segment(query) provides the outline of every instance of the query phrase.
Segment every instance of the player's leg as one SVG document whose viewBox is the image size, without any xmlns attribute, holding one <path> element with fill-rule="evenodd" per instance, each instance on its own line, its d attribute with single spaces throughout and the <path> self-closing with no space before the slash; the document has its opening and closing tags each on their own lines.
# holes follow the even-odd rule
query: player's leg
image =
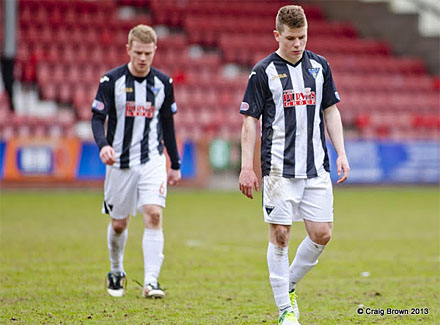
<svg viewBox="0 0 440 325">
<path fill-rule="evenodd" d="M 269 229 L 269 242 L 267 252 L 267 260 L 269 272 L 269 278 L 276 304 L 281 314 L 287 310 L 291 310 L 292 308 L 289 297 L 288 287 L 289 285 L 289 270 L 288 247 L 290 232 L 290 226 L 286 225 L 282 225 L 270 224 Z"/>
<path fill-rule="evenodd" d="M 159 285 L 158 280 L 164 256 L 163 251 L 164 243 L 164 239 L 162 227 L 162 207 L 155 205 L 144 205 L 143 209 L 144 231 L 142 243 L 144 260 L 144 291 L 143 295 L 146 297 L 162 298 L 164 294 Z"/>
<path fill-rule="evenodd" d="M 118 219 L 112 218 L 108 226 L 107 233 L 108 248 L 109 252 L 111 268 L 111 272 L 115 274 L 118 273 L 124 273 L 123 260 L 124 251 L 127 239 L 128 232 L 128 228 L 129 216 L 122 219 Z"/>
<path fill-rule="evenodd" d="M 141 169 L 141 174 L 138 187 L 138 205 L 143 215 L 144 227 L 144 231 L 142 243 L 144 260 L 144 287 L 143 296 L 146 297 L 160 298 L 164 296 L 164 292 L 160 288 L 158 280 L 164 256 L 163 252 L 164 242 L 164 237 L 162 227 L 162 210 L 165 206 L 167 187 L 166 161 L 164 156 L 159 157 L 151 160 Z"/>
<path fill-rule="evenodd" d="M 276 304 L 279 310 L 279 323 L 299 324 L 293 311 L 289 295 L 289 269 L 288 246 L 289 242 L 291 225 L 295 208 L 299 203 L 298 199 L 301 195 L 301 181 L 289 180 L 282 177 L 270 176 L 263 177 L 263 210 L 265 222 L 269 223 L 269 242 L 267 252 L 267 260 L 269 272 L 269 278 Z"/>
<path fill-rule="evenodd" d="M 331 182 L 328 173 L 306 181 L 307 182 L 302 201 L 299 207 L 299 211 L 304 220 L 305 225 L 308 236 L 304 239 L 298 247 L 295 257 L 290 267 L 289 288 L 291 292 L 295 290 L 295 286 L 318 262 L 318 258 L 322 253 L 331 236 L 333 217 L 333 198 Z"/>
<path fill-rule="evenodd" d="M 295 288 L 295 284 L 299 282 L 318 262 L 318 258 L 322 253 L 331 236 L 332 222 L 315 222 L 304 220 L 306 230 L 308 235 L 304 239 L 298 247 L 295 257 L 290 269 L 290 291 Z"/>
<path fill-rule="evenodd" d="M 127 239 L 128 231 L 129 215 L 136 213 L 136 202 L 135 198 L 137 185 L 136 174 L 133 170 L 123 170 L 107 166 L 106 171 L 106 177 L 104 187 L 104 196 L 103 213 L 110 214 L 111 220 L 107 229 L 107 244 L 109 252 L 111 270 L 107 275 L 107 289 L 109 294 L 113 296 L 118 297 L 123 295 L 126 282 L 126 277 L 123 262 L 124 251 Z"/>
<path fill-rule="evenodd" d="M 122 296 L 124 294 L 124 290 L 126 283 L 126 277 L 123 263 L 124 251 L 127 239 L 129 217 L 121 219 L 116 219 L 112 218 L 107 230 L 107 238 L 111 269 L 107 276 L 107 288 L 108 292 L 111 296 L 118 297 Z"/>
<path fill-rule="evenodd" d="M 269 233 L 269 243 L 267 253 L 267 258 L 269 273 L 269 277 L 276 304 L 279 310 L 279 324 L 286 324 L 299 325 L 297 318 L 291 303 L 288 289 L 289 287 L 289 269 L 288 246 L 290 234 L 290 226 L 284 225 L 270 224 Z"/>
</svg>

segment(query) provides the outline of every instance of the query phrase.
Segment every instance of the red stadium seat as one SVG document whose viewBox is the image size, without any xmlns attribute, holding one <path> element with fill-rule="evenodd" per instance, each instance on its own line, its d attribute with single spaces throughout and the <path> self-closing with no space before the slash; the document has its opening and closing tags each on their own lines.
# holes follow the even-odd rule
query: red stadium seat
<svg viewBox="0 0 440 325">
<path fill-rule="evenodd" d="M 278 45 L 272 34 L 276 10 L 287 1 L 255 1 L 141 0 L 93 1 L 23 0 L 20 4 L 20 28 L 17 59 L 17 72 L 23 82 L 36 82 L 40 88 L 41 98 L 73 105 L 79 120 L 89 120 L 90 107 L 97 90 L 99 79 L 105 71 L 128 62 L 124 46 L 127 41 L 127 32 L 134 25 L 140 23 L 168 26 L 174 32 L 178 29 L 178 33 L 159 38 L 154 65 L 174 78 L 176 100 L 180 111 L 176 124 L 186 130 L 189 136 L 199 137 L 203 129 L 211 135 L 238 136 L 241 126 L 241 116 L 237 114 L 248 79 L 248 74 L 230 79 L 224 78 L 221 73 L 225 63 L 234 63 L 247 66 L 244 71 L 275 50 Z M 309 20 L 309 39 L 307 47 L 325 56 L 331 65 L 336 84 L 342 100 L 338 105 L 344 121 L 367 137 L 406 137 L 414 133 L 419 137 L 432 137 L 438 121 L 440 80 L 429 77 L 422 61 L 412 58 L 400 58 L 393 56 L 387 43 L 359 38 L 357 32 L 351 23 L 326 21 L 320 7 L 306 3 L 303 7 Z M 117 14 L 119 6 L 133 6 L 138 15 L 128 19 L 120 19 Z M 189 44 L 204 46 L 208 53 L 197 57 L 190 57 Z M 23 132 L 48 132 L 43 128 L 25 127 Z M 194 125 L 200 112 L 201 126 Z"/>
</svg>

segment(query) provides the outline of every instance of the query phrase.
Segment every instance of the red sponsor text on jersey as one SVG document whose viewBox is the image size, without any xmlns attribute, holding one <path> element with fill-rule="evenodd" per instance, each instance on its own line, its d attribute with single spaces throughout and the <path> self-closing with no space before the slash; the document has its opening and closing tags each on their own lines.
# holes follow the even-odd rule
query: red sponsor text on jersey
<svg viewBox="0 0 440 325">
<path fill-rule="evenodd" d="M 128 101 L 126 104 L 126 116 L 130 116 L 134 117 L 135 116 L 139 116 L 149 118 L 153 118 L 154 114 L 154 106 L 151 105 L 151 102 L 146 102 L 146 105 L 136 105 L 136 103 L 132 101 Z"/>
<path fill-rule="evenodd" d="M 293 107 L 303 105 L 316 105 L 316 93 L 307 89 L 306 91 L 302 92 L 296 92 L 295 94 L 294 90 L 284 90 L 283 93 L 283 99 L 284 107 Z"/>
</svg>

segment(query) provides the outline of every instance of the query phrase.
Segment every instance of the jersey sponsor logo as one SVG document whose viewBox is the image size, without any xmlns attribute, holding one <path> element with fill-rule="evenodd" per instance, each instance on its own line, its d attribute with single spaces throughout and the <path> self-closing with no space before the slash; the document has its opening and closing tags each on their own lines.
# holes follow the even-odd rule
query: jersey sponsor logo
<svg viewBox="0 0 440 325">
<path fill-rule="evenodd" d="M 282 79 L 282 78 L 286 78 L 288 77 L 287 74 L 284 73 L 282 74 L 275 75 L 271 77 L 271 80 Z"/>
<path fill-rule="evenodd" d="M 242 102 L 241 104 L 240 111 L 247 111 L 249 108 L 249 104 L 246 102 Z"/>
<path fill-rule="evenodd" d="M 274 209 L 275 208 L 274 206 L 270 206 L 266 205 L 265 208 L 266 211 L 269 216 L 270 214 Z"/>
<path fill-rule="evenodd" d="M 256 72 L 254 71 L 252 71 L 249 76 L 249 80 L 253 75 L 256 75 Z"/>
<path fill-rule="evenodd" d="M 93 108 L 97 110 L 102 111 L 105 107 L 104 103 L 95 99 L 93 102 L 92 107 Z"/>
<path fill-rule="evenodd" d="M 109 81 L 109 77 L 108 76 L 104 76 L 100 79 L 100 83 L 105 83 L 103 82 Z"/>
<path fill-rule="evenodd" d="M 283 93 L 283 100 L 284 106 L 285 108 L 298 106 L 305 105 L 316 105 L 316 93 L 309 88 L 305 88 L 303 92 L 294 92 L 294 90 L 293 89 L 289 90 L 284 90 Z"/>
<path fill-rule="evenodd" d="M 310 74 L 311 74 L 314 79 L 316 79 L 317 76 L 320 70 L 320 68 L 310 68 L 308 69 L 307 69 Z"/>
<path fill-rule="evenodd" d="M 126 104 L 126 116 L 130 116 L 134 117 L 135 116 L 139 116 L 149 118 L 153 118 L 154 114 L 154 107 L 151 102 L 146 102 L 146 105 L 138 105 L 133 101 L 128 101 Z"/>
</svg>

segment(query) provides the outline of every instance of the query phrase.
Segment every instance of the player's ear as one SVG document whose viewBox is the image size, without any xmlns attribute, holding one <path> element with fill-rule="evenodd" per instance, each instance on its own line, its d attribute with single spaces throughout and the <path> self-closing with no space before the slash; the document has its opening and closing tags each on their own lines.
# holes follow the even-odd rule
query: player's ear
<svg viewBox="0 0 440 325">
<path fill-rule="evenodd" d="M 126 44 L 126 50 L 129 55 L 130 55 L 130 45 L 128 44 Z"/>
<path fill-rule="evenodd" d="M 273 30 L 273 34 L 277 42 L 279 42 L 280 33 L 276 30 Z"/>
</svg>

